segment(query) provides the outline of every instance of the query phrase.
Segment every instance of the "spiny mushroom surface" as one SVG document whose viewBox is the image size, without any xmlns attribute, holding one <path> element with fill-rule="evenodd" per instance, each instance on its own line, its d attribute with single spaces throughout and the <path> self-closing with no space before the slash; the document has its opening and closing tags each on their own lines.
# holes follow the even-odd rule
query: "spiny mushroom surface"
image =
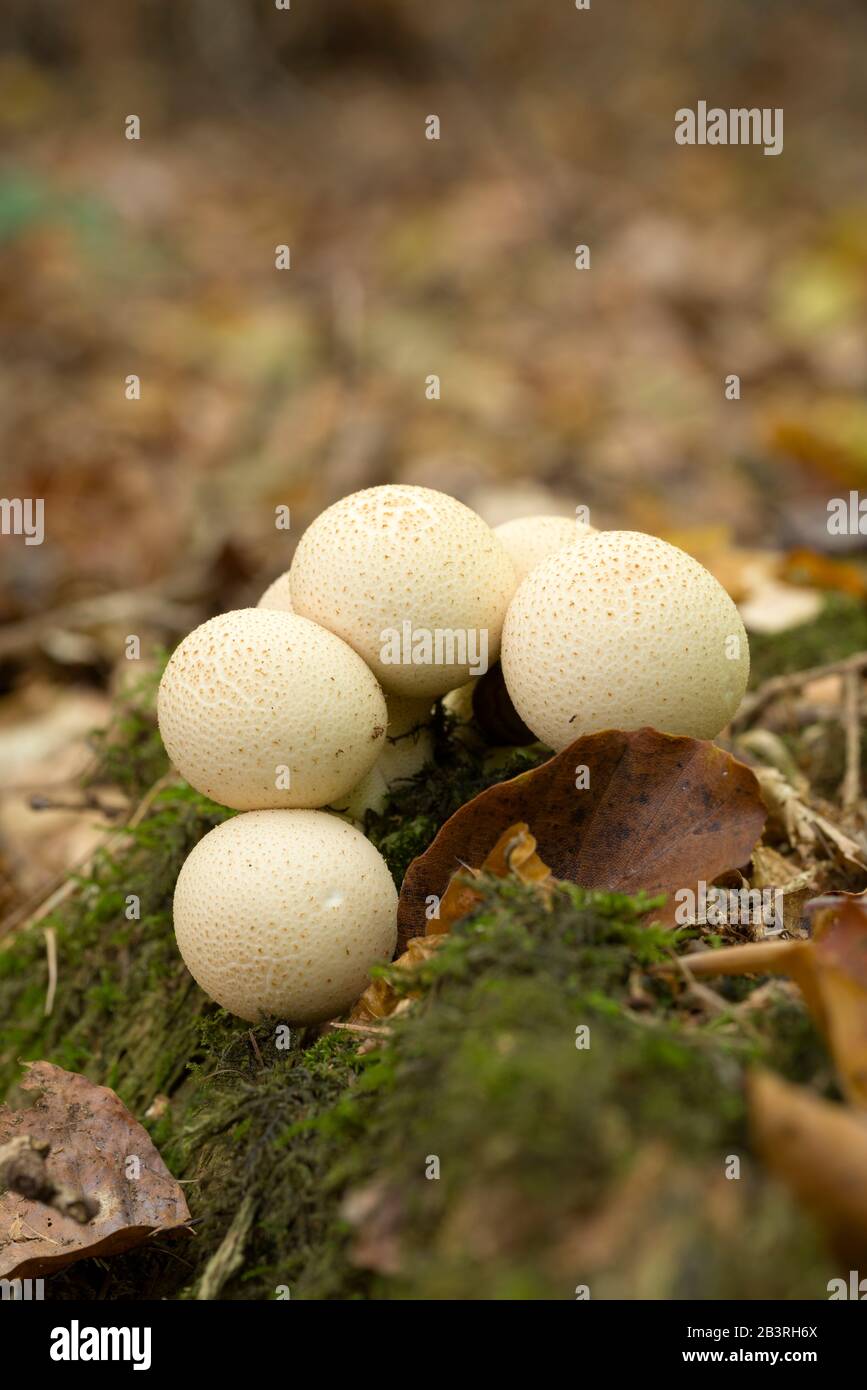
<svg viewBox="0 0 867 1390">
<path fill-rule="evenodd" d="M 517 584 L 513 566 L 500 542 L 482 519 L 457 500 L 432 489 L 405 485 L 388 485 L 360 491 L 337 502 L 315 519 L 300 539 L 289 574 L 293 609 L 341 636 L 366 661 L 388 694 L 436 697 L 480 673 L 476 659 L 484 636 L 488 665 L 498 656 L 504 612 Z M 432 643 L 430 659 L 424 654 L 424 641 Z"/>
<path fill-rule="evenodd" d="M 289 572 L 287 571 L 277 577 L 262 594 L 258 601 L 256 607 L 261 608 L 293 612 L 289 580 Z"/>
<path fill-rule="evenodd" d="M 492 528 L 511 558 L 519 583 L 539 564 L 551 554 L 588 536 L 596 533 L 595 528 L 574 518 L 557 515 L 537 515 L 512 519 Z"/>
<path fill-rule="evenodd" d="M 190 784 L 219 803 L 241 810 L 287 807 L 321 807 L 347 793 L 372 767 L 383 748 L 387 717 L 384 697 L 372 673 L 347 643 L 305 618 L 284 611 L 250 608 L 227 612 L 200 625 L 181 642 L 167 665 L 158 693 L 159 728 L 169 757 Z"/>
<path fill-rule="evenodd" d="M 373 962 L 391 959 L 396 943 L 397 893 L 385 860 L 362 834 L 335 816 L 311 810 L 266 810 L 239 815 L 212 829 L 194 848 L 181 869 L 174 895 L 174 924 L 178 947 L 191 974 L 212 999 L 239 1017 L 254 1022 L 269 1016 L 296 1025 L 318 1022 L 344 1013 L 365 990 Z"/>
<path fill-rule="evenodd" d="M 648 725 L 662 731 L 712 740 L 730 720 L 742 699 L 749 672 L 749 649 L 744 627 L 733 601 L 713 576 L 689 555 L 656 537 L 635 532 L 599 532 L 547 558 L 522 581 L 509 607 L 504 628 L 501 662 L 507 689 L 520 716 L 537 737 L 558 751 L 583 734 L 610 728 L 629 730 Z"/>
</svg>

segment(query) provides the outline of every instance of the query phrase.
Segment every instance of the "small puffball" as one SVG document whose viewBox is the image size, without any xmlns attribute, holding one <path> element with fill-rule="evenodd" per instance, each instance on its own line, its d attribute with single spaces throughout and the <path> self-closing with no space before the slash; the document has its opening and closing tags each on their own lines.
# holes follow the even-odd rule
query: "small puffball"
<svg viewBox="0 0 867 1390">
<path fill-rule="evenodd" d="M 348 815 L 352 821 L 362 821 L 366 810 L 381 811 L 389 793 L 395 784 L 413 778 L 433 757 L 433 740 L 431 732 L 432 701 L 427 697 L 417 698 L 386 696 L 388 723 L 385 745 L 375 765 L 335 810 Z"/>
<path fill-rule="evenodd" d="M 289 612 L 293 612 L 289 580 L 289 571 L 286 571 L 275 579 L 263 593 L 259 599 L 256 606 L 260 608 Z"/>
<path fill-rule="evenodd" d="M 513 567 L 501 543 L 482 519 L 455 499 L 432 489 L 406 485 L 388 485 L 360 491 L 337 502 L 315 519 L 300 539 L 289 574 L 293 608 L 343 638 L 366 661 L 387 692 L 407 696 L 436 696 L 456 687 L 497 660 L 504 614 L 516 584 Z"/>
<path fill-rule="evenodd" d="M 194 979 L 209 996 L 232 1013 L 253 1023 L 269 1015 L 296 1026 L 340 1016 L 356 1001 L 368 984 L 370 967 L 376 960 L 390 960 L 395 948 L 397 895 L 389 869 L 381 855 L 362 834 L 335 816 L 312 810 L 263 810 L 239 815 L 214 828 L 196 845 L 181 868 L 174 895 L 174 924 L 178 948 Z"/>
<path fill-rule="evenodd" d="M 540 740 L 559 751 L 581 735 L 609 728 L 629 730 L 648 725 L 665 732 L 712 740 L 724 728 L 738 708 L 750 672 L 747 635 L 734 603 L 714 577 L 692 557 L 658 538 L 638 532 L 598 532 L 544 560 L 520 585 L 509 608 L 504 628 L 501 662 L 506 686 L 519 715 Z"/>
<path fill-rule="evenodd" d="M 493 529 L 511 558 L 519 583 L 539 564 L 551 554 L 596 532 L 590 525 L 573 518 L 556 515 L 539 515 L 517 518 L 502 523 Z"/>
<path fill-rule="evenodd" d="M 432 702 L 429 697 L 414 698 L 386 695 L 388 721 L 385 745 L 375 766 L 382 774 L 389 788 L 397 782 L 413 777 L 433 756 L 433 741 L 431 732 Z"/>
<path fill-rule="evenodd" d="M 384 697 L 372 673 L 351 648 L 331 633 L 297 614 L 252 607 L 225 613 L 202 624 L 182 641 L 167 665 L 158 693 L 159 728 L 170 759 L 190 784 L 219 803 L 241 810 L 324 806 L 348 792 L 373 766 L 384 744 L 387 717 Z"/>
</svg>

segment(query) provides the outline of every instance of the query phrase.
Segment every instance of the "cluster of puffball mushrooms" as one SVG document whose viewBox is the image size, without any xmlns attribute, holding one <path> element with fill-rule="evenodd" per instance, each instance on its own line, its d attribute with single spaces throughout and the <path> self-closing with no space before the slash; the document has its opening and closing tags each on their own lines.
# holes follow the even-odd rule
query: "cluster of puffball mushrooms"
<svg viewBox="0 0 867 1390">
<path fill-rule="evenodd" d="M 374 960 L 391 958 L 396 944 L 397 894 L 386 862 L 357 826 L 366 808 L 381 806 L 391 784 L 419 772 L 431 755 L 430 724 L 434 702 L 443 697 L 459 717 L 482 650 L 490 663 L 499 658 L 508 696 L 532 736 L 557 751 L 595 730 L 643 727 L 711 740 L 729 722 L 745 690 L 749 666 L 748 642 L 736 606 L 712 575 L 687 554 L 651 534 L 598 530 L 569 518 L 537 515 L 492 527 L 460 501 L 428 488 L 392 484 L 356 492 L 325 510 L 301 536 L 290 568 L 265 591 L 256 607 L 230 611 L 204 622 L 181 642 L 167 665 L 159 690 L 159 726 L 169 757 L 193 788 L 240 813 L 207 833 L 181 868 L 173 903 L 178 948 L 198 985 L 230 1012 L 252 1022 L 271 1016 L 299 1025 L 338 1017 L 364 992 Z"/>
</svg>

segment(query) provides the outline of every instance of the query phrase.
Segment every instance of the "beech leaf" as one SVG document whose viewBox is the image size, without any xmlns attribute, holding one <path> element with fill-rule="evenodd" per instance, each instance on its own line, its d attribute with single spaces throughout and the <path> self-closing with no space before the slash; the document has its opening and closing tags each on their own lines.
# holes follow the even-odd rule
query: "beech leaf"
<svg viewBox="0 0 867 1390">
<path fill-rule="evenodd" d="M 48 1147 L 45 1165 L 58 1183 L 81 1191 L 99 1207 L 95 1216 L 85 1224 L 39 1201 L 32 1201 L 10 1190 L 0 1193 L 0 1278 L 29 1278 L 42 1276 L 83 1258 L 116 1254 L 142 1243 L 154 1233 L 185 1225 L 191 1218 L 182 1189 L 171 1175 L 150 1138 L 112 1090 L 44 1061 L 29 1064 L 20 1088 L 36 1094 L 33 1105 L 22 1110 L 0 1105 L 0 1146 L 24 1134 Z"/>
<path fill-rule="evenodd" d="M 710 742 L 643 729 L 634 731 L 606 731 L 581 738 L 539 767 L 489 788 L 459 809 L 443 826 L 426 852 L 411 862 L 402 887 L 398 911 L 399 945 L 425 931 L 425 907 L 430 894 L 443 898 L 451 877 L 461 866 L 479 868 L 506 828 L 525 822 L 537 842 L 539 855 L 554 877 L 589 888 L 630 893 L 668 893 L 697 886 L 747 862 L 764 826 L 765 810 L 753 771 Z M 664 922 L 672 922 L 676 905 L 671 901 L 656 915 Z"/>
</svg>

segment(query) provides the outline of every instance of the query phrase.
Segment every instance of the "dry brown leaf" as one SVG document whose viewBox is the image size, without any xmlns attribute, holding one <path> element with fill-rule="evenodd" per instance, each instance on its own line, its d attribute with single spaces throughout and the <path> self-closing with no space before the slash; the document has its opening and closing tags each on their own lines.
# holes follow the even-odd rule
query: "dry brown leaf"
<svg viewBox="0 0 867 1390">
<path fill-rule="evenodd" d="M 802 853 L 811 851 L 825 842 L 845 866 L 862 871 L 867 871 L 861 846 L 808 804 L 778 769 L 769 767 L 761 767 L 755 769 L 764 802 L 769 812 L 779 823 L 791 846 Z"/>
<path fill-rule="evenodd" d="M 763 1161 L 827 1227 L 841 1256 L 857 1265 L 867 1258 L 867 1123 L 864 1117 L 840 1105 L 825 1101 L 767 1071 L 758 1069 L 749 1076 L 747 1087 L 753 1143 Z"/>
<path fill-rule="evenodd" d="M 136 1121 L 113 1091 L 42 1060 L 28 1065 L 21 1089 L 35 1094 L 34 1105 L 20 1111 L 0 1106 L 0 1144 L 25 1134 L 50 1145 L 46 1165 L 58 1181 L 78 1189 L 99 1203 L 99 1213 L 85 1226 L 49 1207 L 7 1191 L 0 1196 L 0 1278 L 40 1277 L 83 1258 L 120 1253 L 142 1243 L 154 1233 L 184 1226 L 191 1218 L 182 1189 L 170 1173 L 145 1130 Z"/>
<path fill-rule="evenodd" d="M 691 955 L 685 959 L 685 966 L 693 976 L 764 974 L 787 976 L 796 982 L 814 1019 L 828 1041 L 845 1092 L 853 1104 L 867 1108 L 867 902 L 864 895 L 839 894 L 814 901 L 814 932 L 811 940 L 765 941 Z"/>
<path fill-rule="evenodd" d="M 425 930 L 425 904 L 431 894 L 442 898 L 453 873 L 461 867 L 479 868 L 503 831 L 521 821 L 531 826 L 542 857 L 555 877 L 595 889 L 661 893 L 712 882 L 722 873 L 747 862 L 762 829 L 766 815 L 752 771 L 712 743 L 644 729 L 630 732 L 608 731 L 581 738 L 539 768 L 491 787 L 458 810 L 442 828 L 427 851 L 411 863 L 401 891 L 398 916 L 401 943 Z M 673 921 L 674 903 L 657 913 L 662 921 Z"/>
<path fill-rule="evenodd" d="M 535 883 L 543 889 L 551 883 L 551 873 L 536 854 L 536 842 L 525 824 L 520 823 L 508 828 L 499 839 L 479 870 L 467 870 L 462 867 L 454 874 L 439 905 L 439 916 L 426 921 L 426 935 L 410 938 L 405 951 L 393 963 L 399 969 L 412 969 L 430 956 L 456 921 L 471 912 L 480 900 L 480 895 L 466 880 L 467 871 L 472 875 L 484 872 L 500 877 L 516 876 L 523 883 Z M 350 1013 L 350 1023 L 363 1023 L 390 1016 L 408 996 L 397 994 L 388 980 L 373 980 Z"/>
</svg>

